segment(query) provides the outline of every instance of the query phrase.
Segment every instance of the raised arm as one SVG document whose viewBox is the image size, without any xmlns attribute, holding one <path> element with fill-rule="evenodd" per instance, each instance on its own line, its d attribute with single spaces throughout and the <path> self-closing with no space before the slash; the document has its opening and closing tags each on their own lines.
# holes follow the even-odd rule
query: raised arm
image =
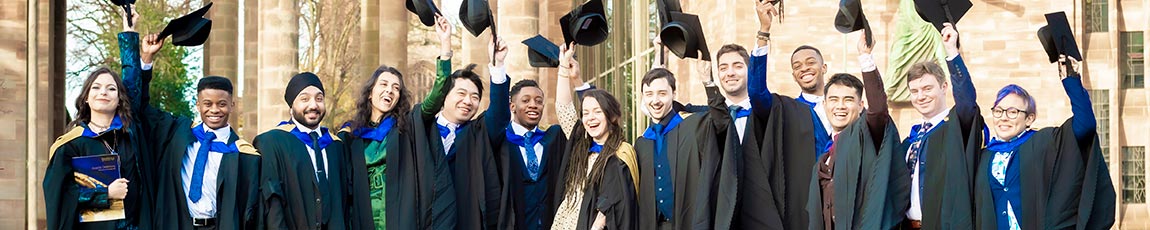
<svg viewBox="0 0 1150 230">
<path fill-rule="evenodd" d="M 859 40 L 858 49 L 860 53 L 859 60 L 862 67 L 862 72 L 865 93 L 868 107 L 866 115 L 866 119 L 872 139 L 877 148 L 882 142 L 883 135 L 887 125 L 891 120 L 887 103 L 887 96 L 881 75 L 874 62 L 872 53 L 873 47 L 866 44 L 866 33 L 861 33 L 862 35 Z"/>
<path fill-rule="evenodd" d="M 142 81 L 140 78 L 141 73 L 140 64 L 140 37 L 133 26 L 139 17 L 138 13 L 133 12 L 129 20 L 128 15 L 124 15 L 124 30 L 117 35 L 120 52 L 120 59 L 122 67 L 121 77 L 128 94 L 131 107 L 131 111 L 136 112 L 142 111 L 144 103 L 142 103 L 138 100 L 130 100 L 141 98 L 141 87 Z"/>
<path fill-rule="evenodd" d="M 489 67 L 490 77 L 490 102 L 484 118 L 487 133 L 493 143 L 501 143 L 505 137 L 505 131 L 510 123 L 510 113 L 509 80 L 504 67 L 504 60 L 507 54 L 508 48 L 501 38 L 496 37 L 491 45 L 489 45 L 489 52 L 493 54 L 495 58 Z"/>
<path fill-rule="evenodd" d="M 556 98 L 555 104 L 560 126 L 569 139 L 578 121 L 578 116 L 572 95 L 572 86 L 576 84 L 581 85 L 584 83 L 579 75 L 579 67 L 578 63 L 574 58 L 574 43 L 570 44 L 565 44 L 560 47 L 561 51 L 560 64 L 558 74 L 560 79 L 556 84 Z"/>
<path fill-rule="evenodd" d="M 760 29 L 757 35 L 756 48 L 752 51 L 748 65 L 748 96 L 753 100 L 758 101 L 763 105 L 763 109 L 755 109 L 765 115 L 769 110 L 772 104 L 771 92 L 769 90 L 766 83 L 770 42 L 770 31 L 774 18 L 779 15 L 776 6 L 770 1 L 758 1 L 756 4 L 756 10 L 760 23 Z"/>
<path fill-rule="evenodd" d="M 441 110 L 444 102 L 445 92 L 450 90 L 446 88 L 446 82 L 451 73 L 451 59 L 453 55 L 452 48 L 451 30 L 450 25 L 444 17 L 436 16 L 436 29 L 440 43 L 440 48 L 441 54 L 436 61 L 436 78 L 433 86 L 424 100 L 421 104 L 421 117 L 425 120 L 430 120 Z"/>
<path fill-rule="evenodd" d="M 976 102 L 976 91 L 971 80 L 968 70 L 960 54 L 961 53 L 957 45 L 959 38 L 959 34 L 954 28 L 953 24 L 945 23 L 942 32 L 941 30 L 944 46 L 948 55 L 947 59 L 947 63 L 951 78 L 951 83 L 955 104 L 953 112 L 957 114 L 965 139 L 969 139 L 969 134 L 972 133 L 971 129 L 978 128 L 983 128 L 983 124 L 973 124 L 976 117 L 980 116 L 978 106 Z"/>
<path fill-rule="evenodd" d="M 1073 115 L 1072 122 L 1073 133 L 1080 143 L 1092 141 L 1092 134 L 1096 131 L 1097 123 L 1089 96 L 1082 83 L 1081 76 L 1076 69 L 1079 65 L 1077 61 L 1069 57 L 1064 57 L 1064 62 L 1069 62 L 1070 67 L 1068 71 L 1065 64 L 1061 64 L 1060 68 L 1063 75 L 1062 84 L 1070 100 Z"/>
</svg>

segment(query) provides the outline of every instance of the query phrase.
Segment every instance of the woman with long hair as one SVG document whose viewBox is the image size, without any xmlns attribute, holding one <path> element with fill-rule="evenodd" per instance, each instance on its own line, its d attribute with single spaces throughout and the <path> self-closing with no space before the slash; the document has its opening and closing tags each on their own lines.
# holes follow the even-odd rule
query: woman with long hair
<svg viewBox="0 0 1150 230">
<path fill-rule="evenodd" d="M 395 68 L 384 65 L 377 68 L 368 80 L 363 83 L 355 105 L 354 116 L 343 127 L 338 134 L 347 146 L 348 154 L 345 158 L 351 166 L 347 184 L 352 185 L 352 193 L 345 198 L 350 216 L 348 225 L 358 229 L 416 229 L 418 221 L 416 209 L 418 200 L 416 161 L 410 140 L 404 136 L 410 132 L 408 115 L 411 111 L 410 94 L 404 82 L 403 75 Z"/>
<path fill-rule="evenodd" d="M 574 120 L 575 109 L 571 98 L 570 81 L 558 81 L 557 108 L 564 130 L 571 130 L 564 173 L 556 183 L 555 201 L 559 203 L 551 229 L 636 229 L 638 224 L 636 189 L 638 178 L 636 158 L 632 146 L 624 141 L 621 108 L 616 98 L 604 90 L 591 90 L 581 96 L 582 111 L 579 121 Z M 564 46 L 562 53 L 560 76 L 575 79 L 579 78 L 577 71 L 578 67 L 573 58 L 574 51 Z"/>
<path fill-rule="evenodd" d="M 58 138 L 50 149 L 51 158 L 42 183 L 47 213 L 48 229 L 133 229 L 150 227 L 151 195 L 147 177 L 152 160 L 143 150 L 147 149 L 143 142 L 138 140 L 141 128 L 138 121 L 133 121 L 132 111 L 136 108 L 129 100 L 129 91 L 125 83 L 134 84 L 139 76 L 139 35 L 125 20 L 125 29 L 118 36 L 124 75 L 124 80 L 109 68 L 103 67 L 91 72 L 84 82 L 75 104 L 78 113 L 68 132 Z"/>
</svg>

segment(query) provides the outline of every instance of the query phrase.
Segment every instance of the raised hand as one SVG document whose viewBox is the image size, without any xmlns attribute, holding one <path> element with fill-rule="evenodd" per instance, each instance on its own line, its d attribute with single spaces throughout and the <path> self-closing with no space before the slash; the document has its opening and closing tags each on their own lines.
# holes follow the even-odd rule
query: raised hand
<svg viewBox="0 0 1150 230">
<path fill-rule="evenodd" d="M 141 41 L 141 63 L 153 63 L 153 59 L 155 54 L 161 49 L 163 45 L 163 41 L 158 39 L 158 34 L 152 34 L 144 37 Z"/>
<path fill-rule="evenodd" d="M 122 20 L 124 28 L 123 29 L 124 32 L 136 32 L 135 27 L 137 21 L 138 21 L 140 15 L 137 11 L 136 13 L 136 9 L 133 4 L 128 6 L 132 9 L 131 15 L 130 13 L 131 18 L 129 19 L 127 14 L 122 14 Z M 130 19 L 130 24 L 129 22 Z"/>
<path fill-rule="evenodd" d="M 867 36 L 865 32 L 861 33 L 860 32 L 860 37 L 859 37 L 857 45 L 857 49 L 860 54 L 871 54 L 873 49 L 873 46 L 868 45 L 866 41 L 868 40 Z"/>
<path fill-rule="evenodd" d="M 579 65 L 577 61 L 574 57 L 575 51 L 575 43 L 571 43 L 560 46 L 560 64 L 558 74 L 561 77 L 569 78 L 570 79 L 579 78 Z"/>
<path fill-rule="evenodd" d="M 451 59 L 453 53 L 452 50 L 452 29 L 450 24 L 446 18 L 441 15 L 436 14 L 435 18 L 436 22 L 435 27 L 440 43 L 441 59 Z"/>
<path fill-rule="evenodd" d="M 1059 68 L 1060 77 L 1064 78 L 1069 77 L 1075 77 L 1080 76 L 1079 74 L 1080 66 L 1080 62 L 1074 58 L 1069 56 L 1064 55 L 1060 55 L 1058 68 Z"/>
<path fill-rule="evenodd" d="M 703 80 L 705 86 L 709 83 L 713 83 L 712 66 L 710 61 L 705 61 L 701 59 L 697 59 L 695 62 L 695 67 L 699 75 Z"/>
<path fill-rule="evenodd" d="M 958 47 L 959 34 L 952 23 L 944 23 L 944 28 L 941 30 L 942 40 L 947 53 L 949 57 L 957 56 L 960 51 Z"/>
<path fill-rule="evenodd" d="M 503 67 L 505 63 L 504 61 L 507 55 L 508 51 L 508 47 L 502 38 L 497 36 L 493 36 L 493 42 L 489 46 L 489 51 L 494 57 L 492 65 L 496 67 Z"/>
<path fill-rule="evenodd" d="M 770 32 L 774 18 L 779 15 L 778 9 L 776 5 L 777 1 L 765 0 L 757 0 L 755 7 L 758 17 L 760 24 L 759 32 Z"/>
</svg>

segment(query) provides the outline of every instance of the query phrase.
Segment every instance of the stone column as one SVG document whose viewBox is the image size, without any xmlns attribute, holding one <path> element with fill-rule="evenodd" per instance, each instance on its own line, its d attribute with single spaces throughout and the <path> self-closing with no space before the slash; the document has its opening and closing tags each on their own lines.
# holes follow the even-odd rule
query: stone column
<svg viewBox="0 0 1150 230">
<path fill-rule="evenodd" d="M 505 60 L 508 73 L 512 78 L 513 82 L 519 79 L 538 79 L 538 74 L 537 70 L 529 65 L 527 54 L 527 47 L 523 45 L 518 45 L 521 41 L 539 34 L 539 10 L 540 4 L 536 1 L 504 1 L 499 3 L 496 14 L 497 24 L 499 36 L 506 40 L 510 50 L 508 56 Z M 482 49 L 486 50 L 486 46 Z"/>
<path fill-rule="evenodd" d="M 35 113 L 28 108 L 35 106 L 29 103 L 29 82 L 35 78 L 34 67 L 36 57 L 35 48 L 27 45 L 36 41 L 29 41 L 34 34 L 29 32 L 29 27 L 36 24 L 28 18 L 34 17 L 35 11 L 29 11 L 29 2 L 5 0 L 0 0 L 0 30 L 8 32 L 0 36 L 0 58 L 10 61 L 0 65 L 0 91 L 9 92 L 5 98 L 0 98 L 0 114 L 10 118 L 0 121 L 0 126 L 8 130 L 0 133 L 0 144 L 9 147 L 0 152 L 0 177 L 0 181 L 8 181 L 7 186 L 0 188 L 0 208 L 11 210 L 9 215 L 0 216 L 0 226 L 19 226 L 24 223 L 28 213 L 26 205 L 27 186 L 31 184 L 27 180 L 28 171 L 25 161 L 29 150 L 33 150 L 36 146 L 29 145 L 28 129 L 29 117 Z"/>
<path fill-rule="evenodd" d="M 258 5 L 260 30 L 258 36 L 259 47 L 258 62 L 258 82 L 256 86 L 257 101 L 256 108 L 258 112 L 255 126 L 261 132 L 272 128 L 281 121 L 287 120 L 289 116 L 288 107 L 282 99 L 286 84 L 290 77 L 299 72 L 298 66 L 299 20 L 300 13 L 296 0 L 261 0 Z"/>
<path fill-rule="evenodd" d="M 242 86 L 243 90 L 240 101 L 236 109 L 240 118 L 237 123 L 242 137 L 245 137 L 249 140 L 264 130 L 259 129 L 258 122 L 258 116 L 259 112 L 258 105 L 259 67 L 258 63 L 259 55 L 259 41 L 258 37 L 259 31 L 259 0 L 245 0 L 244 5 L 245 9 L 243 13 L 244 19 L 243 27 L 244 35 L 243 39 L 244 47 L 242 64 L 244 68 L 242 79 L 242 85 L 237 83 L 237 87 Z"/>
<path fill-rule="evenodd" d="M 380 29 L 379 25 L 380 7 L 379 0 L 360 0 L 361 7 L 360 30 L 361 41 L 360 45 L 361 49 L 360 60 L 360 70 L 352 75 L 357 76 L 364 76 L 364 79 L 372 73 L 379 63 L 379 36 L 378 36 Z"/>
<path fill-rule="evenodd" d="M 405 7 L 405 0 L 378 0 L 378 28 L 374 33 L 366 34 L 365 32 L 365 37 L 372 35 L 378 34 L 378 46 L 373 49 L 370 47 L 364 47 L 365 50 L 375 50 L 378 52 L 372 55 L 378 56 L 377 62 L 367 66 L 373 72 L 380 64 L 391 66 L 396 68 L 406 75 L 410 70 L 407 69 L 408 49 L 408 38 L 409 24 L 408 17 L 412 14 L 407 11 Z"/>
<path fill-rule="evenodd" d="M 239 5 L 238 0 L 216 0 L 213 4 L 213 9 L 209 16 L 212 20 L 212 31 L 203 49 L 204 63 L 204 76 L 219 76 L 227 78 L 233 82 L 233 85 L 238 85 L 239 74 L 238 69 L 239 64 L 238 59 L 240 55 L 238 49 L 240 40 L 238 36 Z M 237 112 L 237 116 L 230 116 L 230 122 L 235 123 L 240 117 Z"/>
</svg>

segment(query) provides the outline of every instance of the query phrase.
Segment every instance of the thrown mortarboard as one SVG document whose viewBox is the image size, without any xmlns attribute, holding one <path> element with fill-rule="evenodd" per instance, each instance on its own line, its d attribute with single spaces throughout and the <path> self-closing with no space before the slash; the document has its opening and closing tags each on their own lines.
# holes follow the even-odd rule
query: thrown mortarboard
<svg viewBox="0 0 1150 230">
<path fill-rule="evenodd" d="M 671 11 L 669 14 L 669 22 L 661 28 L 659 36 L 665 46 L 673 53 L 681 58 L 695 58 L 707 61 L 711 60 L 709 51 L 702 30 L 701 24 L 697 15 Z"/>
<path fill-rule="evenodd" d="M 937 30 L 941 31 L 943 27 L 943 23 L 949 22 L 956 25 L 960 19 L 969 11 L 972 6 L 971 0 L 914 0 L 918 15 L 924 20 L 934 25 Z"/>
<path fill-rule="evenodd" d="M 491 10 L 490 11 L 488 0 L 464 0 L 459 12 L 459 18 L 464 27 L 472 34 L 477 37 L 485 31 L 489 27 L 493 27 L 493 18 Z"/>
<path fill-rule="evenodd" d="M 528 46 L 528 58 L 532 67 L 558 67 L 559 65 L 560 48 L 555 44 L 541 35 L 536 35 L 521 42 Z"/>
<path fill-rule="evenodd" d="M 862 10 L 860 0 L 840 0 L 839 9 L 835 17 L 835 28 L 842 33 L 848 33 L 860 30 L 864 30 L 866 37 L 866 43 L 869 47 L 874 45 L 873 34 L 868 22 L 863 11 Z"/>
<path fill-rule="evenodd" d="M 162 40 L 172 35 L 172 44 L 179 46 L 198 46 L 203 44 L 209 36 L 212 23 L 210 19 L 203 18 L 204 16 L 214 3 L 209 2 L 201 8 L 188 14 L 172 20 L 165 27 L 158 35 L 158 39 Z"/>
<path fill-rule="evenodd" d="M 560 18 L 560 24 L 565 43 L 575 42 L 577 44 L 587 46 L 594 46 L 606 40 L 609 34 L 609 29 L 601 0 L 591 0 L 575 8 L 565 15 Z"/>
<path fill-rule="evenodd" d="M 431 26 L 435 25 L 435 16 L 440 13 L 438 9 L 432 0 L 406 0 L 405 4 L 408 11 L 413 13 L 417 15 L 421 23 L 427 26 Z"/>
<path fill-rule="evenodd" d="M 1042 44 L 1050 62 L 1057 62 L 1060 55 L 1064 55 L 1075 58 L 1077 60 L 1081 61 L 1082 57 L 1067 19 L 1065 12 L 1059 12 L 1044 14 L 1048 24 L 1040 28 L 1037 33 L 1039 39 Z"/>
</svg>

